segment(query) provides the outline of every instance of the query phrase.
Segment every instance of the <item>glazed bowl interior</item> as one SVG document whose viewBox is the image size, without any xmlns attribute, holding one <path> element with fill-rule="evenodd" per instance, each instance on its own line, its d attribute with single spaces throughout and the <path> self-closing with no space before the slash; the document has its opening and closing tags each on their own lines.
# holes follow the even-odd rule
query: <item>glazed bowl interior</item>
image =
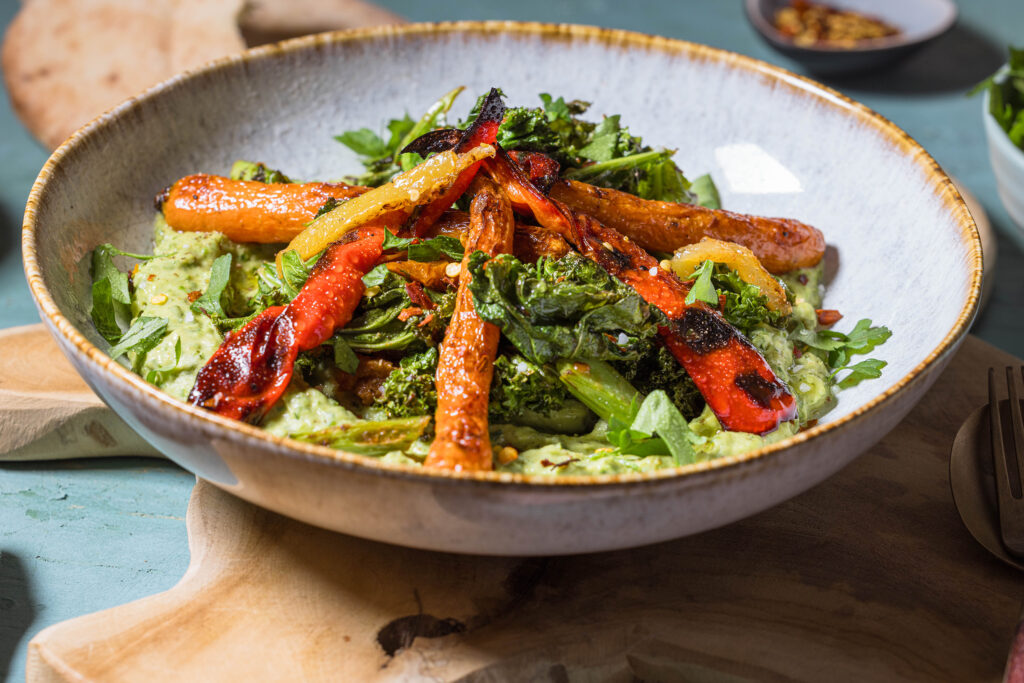
<svg viewBox="0 0 1024 683">
<path fill-rule="evenodd" d="M 288 461 L 295 468 L 342 466 L 365 473 L 389 469 L 360 456 L 333 456 L 324 448 L 286 443 L 175 402 L 121 368 L 105 362 L 100 351 L 108 348 L 89 320 L 89 251 L 102 242 L 142 253 L 151 248 L 154 195 L 177 178 L 195 172 L 226 173 L 235 159 L 259 160 L 299 179 L 332 179 L 361 169 L 355 156 L 331 137 L 354 127 L 381 130 L 388 119 L 408 112 L 415 117 L 452 86 L 468 86 L 451 119 L 465 115 L 477 93 L 501 86 L 511 104 L 538 104 L 538 92 L 592 101 L 591 117 L 616 114 L 649 144 L 677 149 L 676 162 L 691 178 L 710 171 L 729 210 L 800 219 L 823 230 L 836 262 L 824 304 L 845 314 L 838 328 L 846 332 L 862 317 L 890 327 L 894 336 L 871 355 L 889 363 L 881 378 L 840 393 L 837 407 L 816 427 L 766 451 L 678 471 L 587 480 L 594 485 L 692 476 L 737 467 L 816 439 L 836 452 L 817 463 L 801 461 L 801 477 L 714 519 L 617 542 L 619 546 L 705 529 L 766 507 L 827 476 L 883 435 L 910 407 L 958 343 L 974 315 L 981 275 L 980 246 L 976 231 L 955 190 L 927 154 L 889 122 L 822 86 L 754 60 L 691 44 L 597 29 L 492 23 L 409 27 L 313 37 L 258 49 L 170 81 L 89 124 L 55 153 L 33 191 L 26 219 L 26 272 L 43 316 L 90 383 L 136 427 L 179 462 L 261 504 L 338 530 L 405 543 L 402 537 L 354 527 L 354 522 L 327 523 L 323 510 L 301 514 L 302 491 L 291 508 L 236 472 L 219 482 L 215 470 L 205 469 L 149 416 L 157 413 L 179 422 L 178 433 L 194 432 L 191 443 L 241 444 L 267 461 Z M 550 486 L 551 480 L 489 474 L 440 477 L 446 481 Z M 494 548 L 439 543 L 429 547 L 488 552 Z M 434 472 L 398 472 L 415 481 L 440 478 Z M 607 542 L 573 546 L 577 551 L 617 546 Z M 525 543 L 526 552 L 545 550 Z"/>
</svg>

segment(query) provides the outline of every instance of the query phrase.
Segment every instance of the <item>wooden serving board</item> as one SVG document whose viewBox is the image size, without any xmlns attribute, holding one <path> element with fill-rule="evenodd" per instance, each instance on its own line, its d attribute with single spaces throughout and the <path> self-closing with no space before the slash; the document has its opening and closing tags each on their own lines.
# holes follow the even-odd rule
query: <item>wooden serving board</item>
<svg viewBox="0 0 1024 683">
<path fill-rule="evenodd" d="M 781 681 L 997 681 L 1000 677 L 1024 592 L 1024 578 L 977 546 L 961 524 L 949 493 L 948 452 L 958 426 L 973 408 L 985 401 L 985 368 L 1020 362 L 974 337 L 968 339 L 943 376 L 912 414 L 877 446 L 828 482 L 759 516 L 697 536 L 633 550 L 581 556 L 522 559 L 459 556 L 399 548 L 316 529 L 247 504 L 199 481 L 187 512 L 192 564 L 178 585 L 167 592 L 46 628 L 29 645 L 28 681 L 444 680 Z"/>
</svg>

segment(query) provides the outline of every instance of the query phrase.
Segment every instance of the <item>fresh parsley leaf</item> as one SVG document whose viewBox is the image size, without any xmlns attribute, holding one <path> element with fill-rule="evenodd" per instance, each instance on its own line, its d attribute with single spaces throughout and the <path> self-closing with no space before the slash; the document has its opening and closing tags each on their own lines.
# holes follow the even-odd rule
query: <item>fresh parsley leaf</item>
<svg viewBox="0 0 1024 683">
<path fill-rule="evenodd" d="M 853 329 L 847 334 L 831 330 L 821 330 L 817 331 L 801 330 L 791 334 L 791 339 L 819 352 L 834 375 L 839 371 L 847 368 L 849 358 L 854 355 L 862 355 L 870 352 L 891 337 L 891 331 L 883 326 L 872 326 L 870 319 L 862 319 L 856 323 Z M 862 367 L 848 386 L 851 386 L 863 379 L 880 376 L 869 374 L 880 370 L 885 362 L 872 360 Z M 862 365 L 860 363 L 848 369 Z M 845 388 L 841 382 L 839 388 Z"/>
<path fill-rule="evenodd" d="M 415 244 L 410 244 L 407 248 L 408 258 L 414 261 L 427 262 L 439 260 L 442 254 L 456 261 L 460 261 L 464 254 L 464 249 L 459 239 L 448 236 L 440 236 Z"/>
<path fill-rule="evenodd" d="M 391 119 L 387 125 L 389 136 L 387 142 L 368 128 L 346 132 L 334 138 L 360 155 L 366 173 L 349 179 L 357 183 L 370 186 L 378 186 L 390 180 L 396 173 L 413 167 L 423 159 L 417 154 L 400 154 L 401 150 L 418 137 L 438 127 L 463 88 L 460 86 L 447 93 L 436 102 L 415 122 L 407 113 L 400 119 Z"/>
<path fill-rule="evenodd" d="M 228 317 L 222 306 L 222 296 L 229 283 L 232 258 L 231 254 L 223 254 L 213 261 L 208 287 L 201 297 L 192 302 L 191 310 L 196 313 L 201 313 L 214 318 L 224 318 Z"/>
<path fill-rule="evenodd" d="M 606 162 L 619 157 L 626 156 L 632 151 L 628 131 L 620 127 L 619 123 L 620 119 L 619 115 L 606 116 L 593 132 L 590 142 L 579 151 L 580 156 L 595 162 Z"/>
<path fill-rule="evenodd" d="M 368 287 L 378 286 L 384 283 L 390 272 L 385 264 L 380 264 L 376 266 L 362 277 L 362 281 L 365 286 Z"/>
<path fill-rule="evenodd" d="M 707 259 L 689 278 L 695 278 L 695 281 L 686 297 L 685 302 L 687 305 L 691 305 L 698 301 L 702 301 L 712 306 L 717 307 L 719 301 L 718 294 L 713 284 L 711 279 L 714 272 L 714 262 Z"/>
<path fill-rule="evenodd" d="M 142 316 L 134 320 L 119 342 L 111 348 L 109 354 L 111 358 L 115 359 L 130 351 L 140 355 L 146 353 L 157 345 L 167 333 L 168 320 L 165 318 Z"/>
<path fill-rule="evenodd" d="M 835 370 L 832 374 L 834 377 L 839 372 L 849 370 L 849 374 L 837 383 L 838 388 L 843 389 L 849 388 L 857 384 L 864 379 L 871 379 L 880 377 L 882 373 L 881 371 L 888 363 L 878 359 L 869 359 Z"/>
<path fill-rule="evenodd" d="M 359 364 L 359 360 L 355 353 L 348 344 L 342 337 L 335 335 L 331 340 L 333 345 L 334 353 L 334 361 L 337 368 L 346 373 L 351 374 L 355 373 Z"/>
<path fill-rule="evenodd" d="M 572 122 L 572 112 L 569 105 L 565 102 L 564 98 L 560 96 L 557 100 L 553 100 L 552 96 L 547 93 L 541 93 L 539 96 L 542 102 L 545 115 L 549 122 L 553 122 L 559 119 Z M 583 104 L 584 108 L 589 107 L 589 103 L 576 103 Z"/>
<path fill-rule="evenodd" d="M 334 137 L 337 141 L 352 149 L 355 153 L 367 159 L 378 159 L 388 155 L 390 150 L 385 142 L 374 132 L 366 127 L 357 130 L 349 131 Z"/>
</svg>

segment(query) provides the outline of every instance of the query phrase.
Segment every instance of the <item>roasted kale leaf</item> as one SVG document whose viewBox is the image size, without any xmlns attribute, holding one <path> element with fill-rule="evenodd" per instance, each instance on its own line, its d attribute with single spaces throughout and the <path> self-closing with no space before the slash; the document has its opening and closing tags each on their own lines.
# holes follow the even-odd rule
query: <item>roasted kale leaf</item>
<svg viewBox="0 0 1024 683">
<path fill-rule="evenodd" d="M 526 359 L 541 365 L 560 359 L 591 358 L 605 360 L 637 359 L 648 350 L 656 331 L 659 312 L 648 304 L 634 291 L 611 276 L 599 266 L 573 252 L 559 259 L 542 258 L 535 264 L 525 264 L 507 253 L 491 259 L 480 251 L 470 256 L 469 268 L 472 278 L 470 286 L 477 314 L 483 319 L 500 327 L 504 335 Z"/>
</svg>

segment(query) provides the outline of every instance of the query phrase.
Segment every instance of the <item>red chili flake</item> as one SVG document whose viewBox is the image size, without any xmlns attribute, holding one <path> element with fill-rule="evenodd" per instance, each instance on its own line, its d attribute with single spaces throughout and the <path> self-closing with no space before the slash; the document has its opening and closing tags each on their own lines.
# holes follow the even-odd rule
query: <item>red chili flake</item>
<svg viewBox="0 0 1024 683">
<path fill-rule="evenodd" d="M 838 310 L 830 309 L 816 309 L 816 314 L 819 325 L 827 327 L 834 325 L 837 322 L 842 319 L 842 315 Z"/>
<path fill-rule="evenodd" d="M 798 359 L 802 357 L 803 353 L 798 347 L 794 346 L 793 349 L 793 353 L 794 359 Z"/>
<path fill-rule="evenodd" d="M 548 459 L 544 459 L 539 463 L 545 467 L 562 468 L 567 466 L 572 463 L 580 460 L 579 458 L 573 457 L 559 463 L 555 463 Z"/>
<path fill-rule="evenodd" d="M 150 273 L 147 278 L 148 281 L 153 281 L 157 275 Z"/>
<path fill-rule="evenodd" d="M 431 312 L 429 312 L 420 323 L 418 323 L 417 327 L 422 327 L 430 323 L 434 318 L 434 314 Z"/>
<path fill-rule="evenodd" d="M 800 274 L 797 279 L 800 284 L 805 286 L 808 282 L 808 278 L 806 274 Z"/>
<path fill-rule="evenodd" d="M 417 307 L 408 307 L 401 310 L 398 316 L 398 319 L 403 322 L 407 320 L 413 316 L 420 315 L 424 312 L 421 308 Z"/>
<path fill-rule="evenodd" d="M 414 281 L 405 285 L 406 291 L 412 303 L 424 309 L 429 310 L 434 308 L 433 302 L 425 292 L 421 283 Z"/>
<path fill-rule="evenodd" d="M 200 298 L 202 294 L 200 290 L 195 290 L 188 293 L 187 298 L 189 302 L 193 302 Z"/>
<path fill-rule="evenodd" d="M 718 305 L 718 310 L 724 310 L 727 298 L 725 294 L 719 294 Z"/>
</svg>

